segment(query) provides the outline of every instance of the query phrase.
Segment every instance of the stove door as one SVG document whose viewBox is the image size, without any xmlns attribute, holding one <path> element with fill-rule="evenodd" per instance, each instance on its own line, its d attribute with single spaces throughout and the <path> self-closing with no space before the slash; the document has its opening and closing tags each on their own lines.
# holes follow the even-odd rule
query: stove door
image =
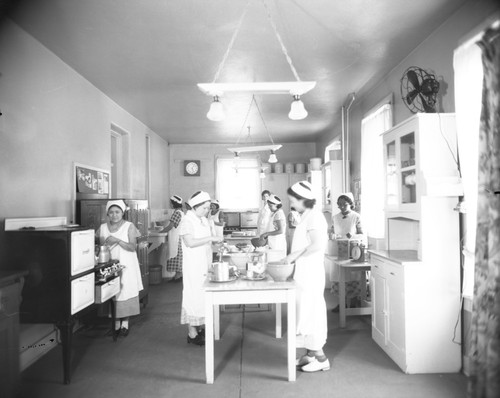
<svg viewBox="0 0 500 398">
<path fill-rule="evenodd" d="M 94 303 L 95 299 L 95 278 L 94 271 L 88 274 L 76 279 L 71 281 L 71 315 L 75 314 L 85 308 Z"/>
<path fill-rule="evenodd" d="M 93 229 L 71 232 L 71 276 L 73 276 L 94 268 L 95 262 L 95 233 Z"/>
</svg>

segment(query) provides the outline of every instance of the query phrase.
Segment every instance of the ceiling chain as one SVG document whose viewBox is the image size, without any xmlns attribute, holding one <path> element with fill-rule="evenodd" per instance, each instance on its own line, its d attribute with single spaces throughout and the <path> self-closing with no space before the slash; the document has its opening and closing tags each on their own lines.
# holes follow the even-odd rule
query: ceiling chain
<svg viewBox="0 0 500 398">
<path fill-rule="evenodd" d="M 301 81 L 301 80 L 296 70 L 280 35 L 277 29 L 276 25 L 265 0 L 262 0 L 262 3 L 266 11 L 266 15 L 272 27 L 278 41 L 280 45 L 282 52 L 285 57 L 288 64 L 293 74 L 297 81 Z M 222 60 L 219 65 L 214 77 L 212 83 L 216 83 L 220 76 L 222 70 L 228 57 L 229 53 L 232 49 L 236 38 L 241 28 L 244 19 L 248 11 L 250 0 L 248 0 L 243 12 L 239 20 L 237 27 L 232 36 L 228 46 Z"/>
</svg>

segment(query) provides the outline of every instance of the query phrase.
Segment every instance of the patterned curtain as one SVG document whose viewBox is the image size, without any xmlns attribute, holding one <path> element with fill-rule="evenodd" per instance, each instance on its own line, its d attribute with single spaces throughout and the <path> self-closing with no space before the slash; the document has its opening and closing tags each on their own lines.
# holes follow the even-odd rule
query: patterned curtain
<svg viewBox="0 0 500 398">
<path fill-rule="evenodd" d="M 475 280 L 472 317 L 472 369 L 469 387 L 469 398 L 500 398 L 500 30 L 498 26 L 487 30 L 478 44 L 481 48 L 484 71 L 482 106 L 479 142 L 479 163 L 477 217 L 477 229 L 475 259 Z"/>
</svg>

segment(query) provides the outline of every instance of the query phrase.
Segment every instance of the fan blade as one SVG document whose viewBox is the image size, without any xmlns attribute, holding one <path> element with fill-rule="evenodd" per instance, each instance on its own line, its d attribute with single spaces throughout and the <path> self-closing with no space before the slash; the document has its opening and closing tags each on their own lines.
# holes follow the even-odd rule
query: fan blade
<svg viewBox="0 0 500 398">
<path fill-rule="evenodd" d="M 416 72 L 412 70 L 411 70 L 407 72 L 408 81 L 411 83 L 416 90 L 420 90 L 420 86 L 418 78 Z"/>
<path fill-rule="evenodd" d="M 417 90 L 413 90 L 407 94 L 405 99 L 407 104 L 410 105 L 414 100 L 419 93 L 419 91 Z"/>
</svg>

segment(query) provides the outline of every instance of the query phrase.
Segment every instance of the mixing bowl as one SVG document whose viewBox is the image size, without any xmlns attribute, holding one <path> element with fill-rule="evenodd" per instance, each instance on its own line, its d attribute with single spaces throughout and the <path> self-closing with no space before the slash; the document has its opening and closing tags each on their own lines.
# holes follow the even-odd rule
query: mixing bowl
<svg viewBox="0 0 500 398">
<path fill-rule="evenodd" d="M 273 262 L 269 262 L 266 267 L 267 273 L 272 277 L 275 282 L 283 282 L 287 280 L 292 274 L 294 270 L 294 263 Z"/>
</svg>

